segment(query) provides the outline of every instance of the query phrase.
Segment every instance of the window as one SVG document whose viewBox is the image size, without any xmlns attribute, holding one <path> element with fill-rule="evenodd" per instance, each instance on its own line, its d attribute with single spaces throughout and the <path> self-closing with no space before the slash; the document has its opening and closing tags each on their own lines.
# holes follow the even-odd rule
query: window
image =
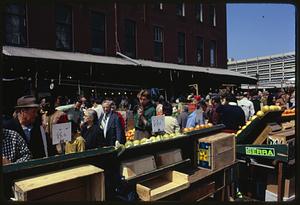
<svg viewBox="0 0 300 205">
<path fill-rule="evenodd" d="M 181 4 L 177 4 L 176 7 L 176 15 L 179 16 L 185 16 L 185 4 L 183 3 L 179 3 Z"/>
<path fill-rule="evenodd" d="M 202 4 L 197 3 L 196 6 L 196 20 L 200 22 L 203 22 L 203 8 Z"/>
<path fill-rule="evenodd" d="M 163 61 L 163 32 L 161 28 L 159 27 L 154 27 L 154 60 L 159 61 Z"/>
<path fill-rule="evenodd" d="M 26 30 L 26 24 L 25 5 L 23 4 L 10 4 L 6 6 L 5 13 L 5 43 L 8 45 L 17 45 L 22 46 L 26 45 L 27 41 Z"/>
<path fill-rule="evenodd" d="M 183 64 L 185 63 L 185 34 L 180 32 L 178 34 L 178 63 Z"/>
<path fill-rule="evenodd" d="M 212 40 L 210 43 L 210 66 L 212 67 L 216 67 L 216 41 Z"/>
<path fill-rule="evenodd" d="M 215 27 L 216 27 L 216 10 L 215 6 L 211 5 L 210 6 L 210 10 L 209 8 L 210 12 L 210 17 L 211 25 Z"/>
<path fill-rule="evenodd" d="M 72 11 L 70 7 L 62 6 L 60 6 L 56 8 L 56 48 L 58 49 L 67 50 L 71 50 L 72 48 Z"/>
<path fill-rule="evenodd" d="M 103 54 L 105 53 L 105 15 L 102 14 L 97 12 L 92 12 L 91 15 L 91 33 L 92 47 L 92 51 L 96 53 Z"/>
<path fill-rule="evenodd" d="M 203 38 L 199 37 L 196 37 L 196 59 L 197 65 L 203 65 L 204 51 L 204 43 Z"/>
<path fill-rule="evenodd" d="M 126 55 L 130 57 L 135 58 L 136 56 L 136 25 L 134 21 L 129 20 L 125 20 L 125 47 L 124 45 L 125 51 L 124 50 L 125 54 Z"/>
</svg>

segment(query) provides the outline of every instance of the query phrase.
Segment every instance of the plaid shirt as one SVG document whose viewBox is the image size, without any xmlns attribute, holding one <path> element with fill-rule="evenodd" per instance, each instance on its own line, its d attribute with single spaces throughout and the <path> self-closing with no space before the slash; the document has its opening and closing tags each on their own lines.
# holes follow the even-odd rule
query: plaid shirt
<svg viewBox="0 0 300 205">
<path fill-rule="evenodd" d="M 6 158 L 12 162 L 12 163 L 17 162 L 15 163 L 24 162 L 30 160 L 32 156 L 31 155 L 30 150 L 29 150 L 25 141 L 20 134 L 12 130 L 4 129 L 3 130 L 3 137 L 1 150 L 2 156 Z"/>
</svg>

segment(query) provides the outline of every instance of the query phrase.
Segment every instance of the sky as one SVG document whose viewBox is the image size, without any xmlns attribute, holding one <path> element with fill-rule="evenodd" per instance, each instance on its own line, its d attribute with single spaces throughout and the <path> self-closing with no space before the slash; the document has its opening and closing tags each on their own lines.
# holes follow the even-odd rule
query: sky
<svg viewBox="0 0 300 205">
<path fill-rule="evenodd" d="M 295 8 L 293 5 L 285 4 L 227 4 L 227 50 L 228 58 L 234 58 L 234 60 L 249 58 L 253 58 L 259 56 L 265 56 L 295 51 Z"/>
</svg>

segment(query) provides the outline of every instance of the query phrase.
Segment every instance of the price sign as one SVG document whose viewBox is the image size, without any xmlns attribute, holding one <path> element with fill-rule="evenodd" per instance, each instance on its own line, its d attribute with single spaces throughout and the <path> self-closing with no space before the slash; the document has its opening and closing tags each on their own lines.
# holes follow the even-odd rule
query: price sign
<svg viewBox="0 0 300 205">
<path fill-rule="evenodd" d="M 161 132 L 165 131 L 165 116 L 154 116 L 151 118 L 152 122 L 152 132 Z"/>
<path fill-rule="evenodd" d="M 71 141 L 71 122 L 67 122 L 69 123 L 65 123 L 53 124 L 52 127 L 52 143 L 53 145 L 58 144 L 62 141 L 64 142 Z"/>
</svg>

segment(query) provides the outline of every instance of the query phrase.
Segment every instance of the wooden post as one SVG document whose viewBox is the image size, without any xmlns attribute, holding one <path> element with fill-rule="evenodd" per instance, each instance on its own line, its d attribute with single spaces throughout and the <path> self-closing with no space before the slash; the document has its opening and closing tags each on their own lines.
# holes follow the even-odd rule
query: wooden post
<svg viewBox="0 0 300 205">
<path fill-rule="evenodd" d="M 278 162 L 278 170 L 277 174 L 278 172 L 277 180 L 278 184 L 277 197 L 277 201 L 280 202 L 283 200 L 284 190 L 285 183 L 284 185 L 284 183 L 285 179 L 284 181 L 283 166 L 283 162 Z"/>
</svg>

